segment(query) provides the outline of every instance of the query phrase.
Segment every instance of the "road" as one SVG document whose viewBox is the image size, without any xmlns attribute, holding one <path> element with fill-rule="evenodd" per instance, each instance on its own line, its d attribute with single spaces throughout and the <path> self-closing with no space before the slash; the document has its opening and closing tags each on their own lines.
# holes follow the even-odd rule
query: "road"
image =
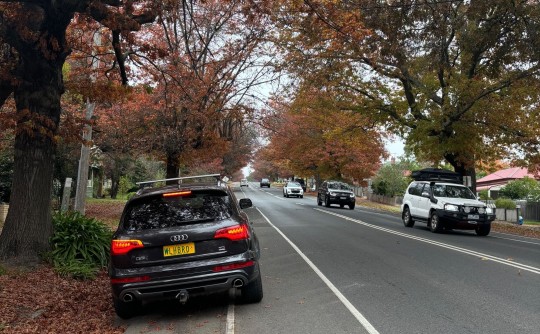
<svg viewBox="0 0 540 334">
<path fill-rule="evenodd" d="M 260 187 L 252 182 L 249 187 L 237 188 L 237 198 L 250 197 L 255 207 L 246 210 L 253 223 L 262 248 L 261 268 L 263 275 L 264 299 L 260 304 L 234 305 L 234 295 L 194 299 L 182 306 L 175 303 L 148 306 L 144 315 L 127 321 L 118 320 L 118 324 L 126 327 L 126 333 L 239 333 L 244 334 L 313 333 L 537 333 L 540 326 L 540 240 L 494 233 L 486 237 L 477 237 L 473 231 L 433 234 L 423 225 L 405 229 L 398 216 L 356 207 L 354 211 L 347 208 L 317 206 L 315 197 L 283 198 L 280 189 Z"/>
</svg>

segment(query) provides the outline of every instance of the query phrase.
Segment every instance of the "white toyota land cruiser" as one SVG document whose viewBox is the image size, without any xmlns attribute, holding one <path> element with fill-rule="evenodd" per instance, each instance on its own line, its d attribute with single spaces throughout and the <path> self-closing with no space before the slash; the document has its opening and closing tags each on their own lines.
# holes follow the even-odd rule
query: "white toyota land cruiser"
<svg viewBox="0 0 540 334">
<path fill-rule="evenodd" d="M 477 235 L 484 236 L 489 234 L 491 227 L 491 223 L 495 218 L 494 210 L 486 206 L 486 204 L 478 200 L 469 188 L 461 184 L 461 176 L 457 173 L 440 169 L 429 168 L 411 173 L 414 180 L 406 190 L 401 208 L 403 222 L 406 227 L 413 227 L 416 220 L 426 223 L 432 232 L 437 233 L 444 229 L 448 230 L 453 229 L 475 230 Z"/>
</svg>

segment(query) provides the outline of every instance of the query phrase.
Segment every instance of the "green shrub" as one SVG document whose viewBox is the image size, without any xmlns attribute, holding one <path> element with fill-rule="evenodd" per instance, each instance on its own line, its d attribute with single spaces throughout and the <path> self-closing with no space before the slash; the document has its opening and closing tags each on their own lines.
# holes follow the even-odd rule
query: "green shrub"
<svg viewBox="0 0 540 334">
<path fill-rule="evenodd" d="M 488 196 L 488 190 L 483 190 L 479 191 L 479 199 L 484 200 L 491 200 L 492 198 Z"/>
<path fill-rule="evenodd" d="M 0 276 L 4 275 L 8 272 L 7 271 L 4 267 L 0 266 Z"/>
<path fill-rule="evenodd" d="M 112 234 L 109 227 L 103 223 L 93 218 L 89 218 L 84 216 L 78 212 L 68 212 L 66 213 L 56 213 L 53 217 L 54 233 L 50 240 L 52 249 L 49 255 L 49 257 L 55 268 L 61 274 L 81 278 L 93 277 L 99 268 L 106 267 L 108 261 L 109 251 Z"/>
<path fill-rule="evenodd" d="M 86 280 L 95 278 L 99 269 L 94 264 L 79 260 L 70 260 L 69 262 L 55 263 L 55 269 L 58 274 L 62 276 L 66 276 L 71 277 L 77 279 L 81 279 Z"/>
<path fill-rule="evenodd" d="M 516 209 L 516 205 L 514 201 L 508 198 L 498 198 L 497 200 L 496 198 L 495 204 L 497 208 L 512 209 Z"/>
</svg>

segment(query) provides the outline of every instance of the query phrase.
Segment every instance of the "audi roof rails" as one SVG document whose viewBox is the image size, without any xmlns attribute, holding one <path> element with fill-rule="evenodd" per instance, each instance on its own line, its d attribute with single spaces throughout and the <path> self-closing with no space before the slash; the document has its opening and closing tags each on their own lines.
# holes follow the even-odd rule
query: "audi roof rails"
<svg viewBox="0 0 540 334">
<path fill-rule="evenodd" d="M 152 187 L 153 184 L 163 182 L 178 181 L 177 184 L 180 185 L 184 183 L 190 183 L 188 184 L 197 183 L 212 183 L 212 179 L 217 185 L 221 185 L 222 181 L 221 178 L 221 174 L 208 174 L 204 175 L 188 176 L 183 177 L 163 179 L 153 180 L 135 183 L 142 189 L 148 187 Z"/>
<path fill-rule="evenodd" d="M 427 168 L 411 172 L 411 177 L 416 181 L 433 181 L 453 183 L 457 183 L 462 184 L 463 180 L 462 181 L 462 176 L 458 173 L 449 170 L 434 168 Z"/>
</svg>

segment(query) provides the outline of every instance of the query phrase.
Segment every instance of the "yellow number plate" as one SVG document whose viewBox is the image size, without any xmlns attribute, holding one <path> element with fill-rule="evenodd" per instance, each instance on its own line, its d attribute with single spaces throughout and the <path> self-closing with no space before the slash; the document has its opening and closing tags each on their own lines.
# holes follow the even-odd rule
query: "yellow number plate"
<svg viewBox="0 0 540 334">
<path fill-rule="evenodd" d="M 190 254 L 194 254 L 195 252 L 195 246 L 193 242 L 189 242 L 191 243 L 186 243 L 174 245 L 168 245 L 163 247 L 163 253 L 164 257 L 175 256 Z"/>
</svg>

